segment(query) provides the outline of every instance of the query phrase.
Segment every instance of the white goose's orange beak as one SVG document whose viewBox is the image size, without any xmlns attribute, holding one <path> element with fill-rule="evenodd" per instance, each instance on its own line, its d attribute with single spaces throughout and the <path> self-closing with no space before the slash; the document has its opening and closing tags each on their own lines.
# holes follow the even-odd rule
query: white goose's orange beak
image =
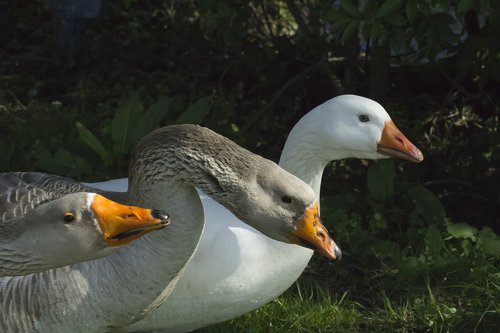
<svg viewBox="0 0 500 333">
<path fill-rule="evenodd" d="M 408 140 L 405 136 L 396 126 L 391 120 L 386 122 L 383 130 L 381 138 L 377 146 L 377 150 L 379 153 L 387 156 L 399 158 L 418 163 L 419 162 L 423 161 L 423 155 L 421 151 L 412 143 Z"/>
<path fill-rule="evenodd" d="M 96 194 L 90 206 L 96 217 L 102 232 L 103 240 L 110 246 L 119 246 L 124 245 L 152 231 L 161 229 L 170 223 L 169 217 L 165 212 L 158 210 L 145 209 L 139 207 L 122 205 L 106 198 L 102 195 Z"/>
<path fill-rule="evenodd" d="M 291 243 L 310 248 L 317 251 L 326 257 L 332 260 L 336 259 L 340 260 L 342 256 L 342 252 L 330 236 L 327 230 L 322 223 L 319 216 L 319 210 L 317 202 L 314 202 L 305 212 L 298 222 L 296 230 L 288 235 L 288 238 Z"/>
</svg>

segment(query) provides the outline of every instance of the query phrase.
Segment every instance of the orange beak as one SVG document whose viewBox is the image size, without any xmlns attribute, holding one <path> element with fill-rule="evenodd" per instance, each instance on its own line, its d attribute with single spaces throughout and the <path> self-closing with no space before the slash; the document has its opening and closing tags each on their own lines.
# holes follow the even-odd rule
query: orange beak
<svg viewBox="0 0 500 333">
<path fill-rule="evenodd" d="M 341 259 L 342 253 L 340 249 L 332 239 L 320 219 L 318 205 L 315 201 L 305 212 L 299 221 L 296 230 L 287 236 L 291 243 L 310 248 L 319 252 L 331 260 Z"/>
<path fill-rule="evenodd" d="M 96 217 L 102 232 L 103 240 L 110 246 L 122 246 L 152 231 L 161 229 L 170 223 L 168 215 L 162 211 L 156 210 L 146 209 L 138 207 L 122 205 L 106 198 L 101 195 L 96 194 L 90 206 Z"/>
<path fill-rule="evenodd" d="M 409 161 L 417 163 L 423 161 L 423 155 L 421 151 L 412 143 L 408 140 L 396 126 L 392 121 L 387 121 L 384 127 L 381 138 L 377 146 L 377 151 L 381 154 L 388 156 L 393 157 L 404 159 Z"/>
</svg>

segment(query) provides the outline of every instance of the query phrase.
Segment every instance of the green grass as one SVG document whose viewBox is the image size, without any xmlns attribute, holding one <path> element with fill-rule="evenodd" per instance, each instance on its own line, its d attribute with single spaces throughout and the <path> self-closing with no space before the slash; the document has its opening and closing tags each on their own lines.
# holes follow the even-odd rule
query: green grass
<svg viewBox="0 0 500 333">
<path fill-rule="evenodd" d="M 195 331 L 199 333 L 234 332 L 445 332 L 498 332 L 500 328 L 500 293 L 498 281 L 488 280 L 482 285 L 460 285 L 438 286 L 425 281 L 409 284 L 404 287 L 394 288 L 394 281 L 386 277 L 382 279 L 389 285 L 373 289 L 366 294 L 360 295 L 353 292 L 357 286 L 348 283 L 357 284 L 356 281 L 346 281 L 332 288 L 338 292 L 328 292 L 328 286 L 323 286 L 306 274 L 282 296 L 257 310 L 233 320 Z"/>
</svg>

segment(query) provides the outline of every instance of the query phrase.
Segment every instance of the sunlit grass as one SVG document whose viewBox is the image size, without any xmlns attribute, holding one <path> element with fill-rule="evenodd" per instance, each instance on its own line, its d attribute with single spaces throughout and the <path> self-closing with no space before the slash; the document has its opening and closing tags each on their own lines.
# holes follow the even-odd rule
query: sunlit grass
<svg viewBox="0 0 500 333">
<path fill-rule="evenodd" d="M 231 321 L 198 330 L 197 333 L 236 332 L 431 332 L 435 333 L 448 332 L 500 332 L 500 292 L 498 284 L 493 277 L 481 284 L 441 285 L 431 283 L 428 279 L 395 287 L 391 277 L 382 278 L 387 287 L 379 287 L 360 297 L 352 291 L 357 289 L 355 285 L 364 281 L 345 281 L 341 284 L 337 283 L 334 291 L 329 291 L 328 286 L 318 282 L 306 274 L 282 296 L 257 310 Z"/>
</svg>

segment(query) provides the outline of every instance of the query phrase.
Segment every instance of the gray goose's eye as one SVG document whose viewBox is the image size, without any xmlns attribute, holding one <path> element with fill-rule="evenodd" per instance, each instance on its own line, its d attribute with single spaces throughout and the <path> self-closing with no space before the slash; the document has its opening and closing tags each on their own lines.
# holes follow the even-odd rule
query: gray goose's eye
<svg viewBox="0 0 500 333">
<path fill-rule="evenodd" d="M 66 213 L 63 218 L 63 221 L 66 223 L 70 223 L 74 221 L 75 219 L 75 218 L 74 214 L 70 213 Z"/>
<path fill-rule="evenodd" d="M 286 195 L 282 197 L 281 200 L 284 203 L 288 204 L 292 202 L 292 198 L 290 196 L 286 196 Z"/>
<path fill-rule="evenodd" d="M 361 114 L 363 115 L 359 115 L 359 117 L 358 117 L 361 122 L 368 122 L 370 120 L 368 116 L 369 115 Z"/>
</svg>

